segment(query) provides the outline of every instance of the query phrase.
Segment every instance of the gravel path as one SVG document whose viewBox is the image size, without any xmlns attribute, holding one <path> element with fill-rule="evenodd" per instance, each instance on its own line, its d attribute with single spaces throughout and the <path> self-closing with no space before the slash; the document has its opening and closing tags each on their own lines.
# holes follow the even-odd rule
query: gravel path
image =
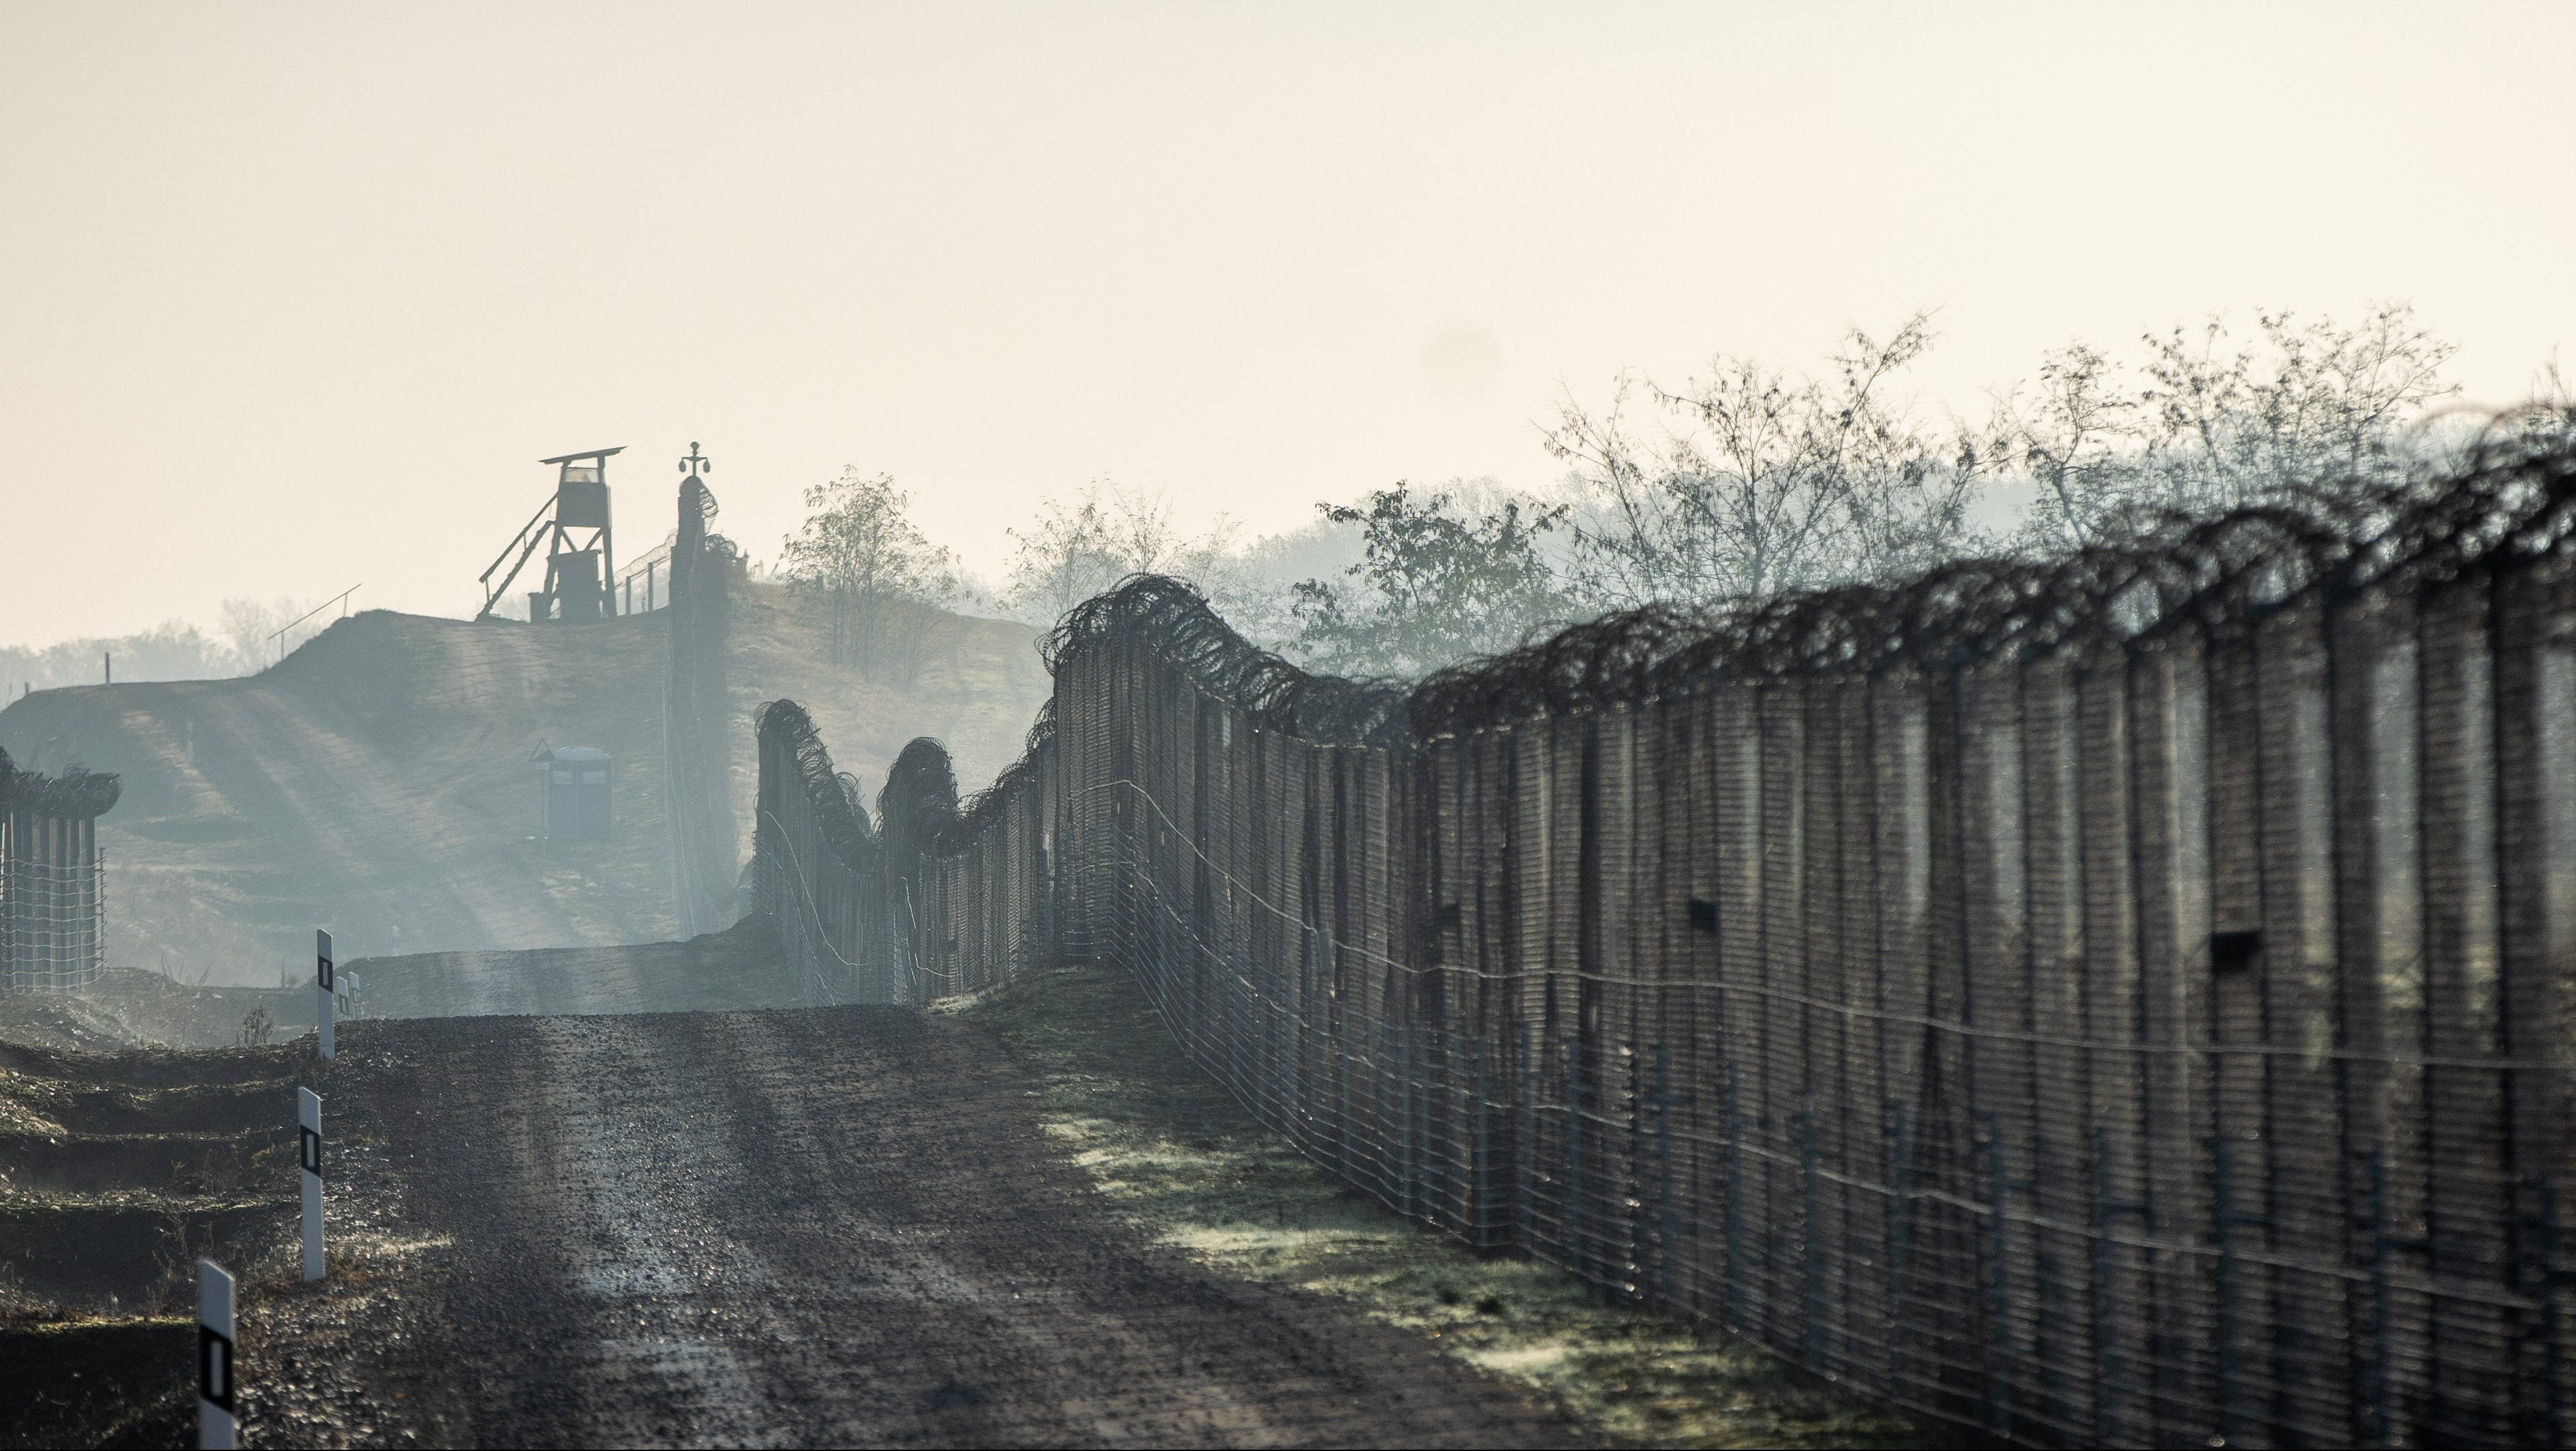
<svg viewBox="0 0 2576 1451">
<path fill-rule="evenodd" d="M 583 1445 L 1505 1445 L 1564 1444 L 1580 1435 L 1511 1388 L 1456 1365 L 1425 1342 L 1320 1299 L 1219 1278 L 1117 1223 L 1038 1127 L 1028 1093 L 977 1028 L 884 1008 L 369 1023 L 334 1073 L 336 1091 L 372 1141 L 354 1166 L 353 1202 L 401 1203 L 408 1234 L 454 1240 L 434 1271 L 352 1293 L 335 1315 L 310 1298 L 260 1344 L 272 1445 L 288 1440 Z"/>
</svg>

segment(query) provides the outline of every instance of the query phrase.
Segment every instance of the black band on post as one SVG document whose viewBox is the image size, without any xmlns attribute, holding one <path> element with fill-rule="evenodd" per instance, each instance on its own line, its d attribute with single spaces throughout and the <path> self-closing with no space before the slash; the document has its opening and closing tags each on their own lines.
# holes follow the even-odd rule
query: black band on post
<svg viewBox="0 0 2576 1451">
<path fill-rule="evenodd" d="M 202 1400 L 228 1413 L 234 1411 L 233 1342 L 209 1326 L 199 1324 L 200 1395 Z"/>
</svg>

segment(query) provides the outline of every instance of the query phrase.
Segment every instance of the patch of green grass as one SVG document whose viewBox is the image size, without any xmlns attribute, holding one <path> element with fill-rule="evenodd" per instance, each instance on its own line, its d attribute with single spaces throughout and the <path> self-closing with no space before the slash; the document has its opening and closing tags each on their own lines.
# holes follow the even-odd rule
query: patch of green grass
<svg viewBox="0 0 2576 1451">
<path fill-rule="evenodd" d="M 1583 1424 L 1619 1441 L 1658 1446 L 1904 1446 L 1924 1440 L 1917 1428 L 1741 1339 L 1683 1319 L 1611 1304 L 1561 1269 L 1514 1257 L 1486 1257 L 1338 1186 L 1188 1062 L 1132 979 L 1114 970 L 1079 968 L 1037 974 L 944 1007 L 994 1035 L 1029 1074 L 1045 1126 L 1130 1223 L 1224 1273 L 1347 1299 L 1375 1318 L 1419 1331 L 1471 1364 L 1533 1384 Z"/>
</svg>

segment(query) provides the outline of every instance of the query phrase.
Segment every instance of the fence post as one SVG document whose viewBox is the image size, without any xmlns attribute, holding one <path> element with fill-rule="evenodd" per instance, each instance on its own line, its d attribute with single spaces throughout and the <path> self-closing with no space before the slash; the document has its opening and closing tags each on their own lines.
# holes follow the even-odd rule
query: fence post
<svg viewBox="0 0 2576 1451">
<path fill-rule="evenodd" d="M 322 1154 L 322 1101 L 310 1088 L 298 1087 L 299 1130 L 299 1154 L 302 1184 L 302 1277 L 308 1281 L 324 1278 L 326 1266 L 324 1244 Z"/>
<path fill-rule="evenodd" d="M 2385 1153 L 2375 1148 L 2370 1155 L 2370 1182 L 2373 1247 L 2371 1277 L 2373 1304 L 2370 1322 L 2373 1343 L 2369 1388 L 2375 1432 L 2374 1444 L 2383 1448 L 2393 1445 L 2393 1414 L 2390 1402 L 2391 1347 L 2390 1306 L 2390 1260 L 2393 1247 L 2389 1216 Z"/>
<path fill-rule="evenodd" d="M 1992 1290 L 1989 1335 L 1989 1432 L 2000 1440 L 2009 1434 L 2011 1415 L 2011 1386 L 2006 1367 L 2012 1353 L 2009 1318 L 2010 1304 L 2007 1274 L 2009 1242 L 2006 1214 L 2007 1184 L 1999 1113 L 1987 1114 L 1988 1179 L 1992 1222 Z"/>
<path fill-rule="evenodd" d="M 1821 1370 L 1823 1333 L 1826 1322 L 1822 1251 L 1818 1229 L 1818 1199 L 1817 1195 L 1818 1147 L 1812 1093 L 1801 1106 L 1803 1285 L 1806 1312 L 1802 1348 L 1803 1361 L 1810 1370 Z"/>
<path fill-rule="evenodd" d="M 1887 1256 L 1890 1269 L 1891 1308 L 1890 1385 L 1895 1394 L 1904 1395 L 1909 1377 L 1911 1239 L 1914 1178 L 1907 1101 L 1900 1099 L 1891 1102 L 1891 1159 L 1889 1181 L 1893 1197 Z"/>
<path fill-rule="evenodd" d="M 1417 1217 L 1420 1167 L 1419 1121 L 1416 1114 L 1416 1087 L 1421 1081 L 1418 1027 L 1408 1021 L 1401 1029 L 1395 1055 L 1399 1062 L 1398 1081 L 1392 1088 L 1396 1099 L 1395 1128 L 1401 1186 L 1399 1212 L 1409 1218 Z"/>
<path fill-rule="evenodd" d="M 2123 1445 L 2127 1439 L 2119 1410 L 2131 1388 L 2117 1338 L 2119 1320 L 2113 1300 L 2114 1257 L 2112 1237 L 2114 1220 L 2121 1216 L 2145 1216 L 2147 1206 L 2142 1202 L 2113 1200 L 2107 1128 L 2096 1127 L 2094 1135 L 2093 1185 L 2094 1223 L 2094 1339 L 2100 1374 L 2096 1397 L 2095 1439 L 2099 1445 Z"/>
<path fill-rule="evenodd" d="M 1624 1183 L 1619 1196 L 1621 1237 L 1617 1283 L 1620 1294 L 1631 1300 L 1641 1300 L 1648 1294 L 1643 1261 L 1645 1185 L 1642 1179 L 1644 1116 L 1647 1106 L 1643 1089 L 1644 1061 L 1632 1039 L 1619 1052 L 1626 1082 L 1623 1089 L 1625 1128 L 1619 1140 L 1618 1152 L 1623 1153 Z"/>
<path fill-rule="evenodd" d="M 234 1345 L 236 1326 L 234 1277 L 209 1259 L 197 1260 L 198 1310 L 197 1352 L 200 1408 L 198 1445 L 211 1451 L 231 1451 L 237 1444 L 238 1423 L 234 1373 Z"/>
<path fill-rule="evenodd" d="M 1490 1093 L 1487 1074 L 1487 1040 L 1480 1036 L 1473 1040 L 1473 1088 L 1474 1126 L 1471 1144 L 1475 1200 L 1473 1244 L 1479 1249 L 1492 1248 L 1491 1221 L 1491 1132 Z"/>
<path fill-rule="evenodd" d="M 1742 1174 L 1741 1141 L 1742 1134 L 1738 1066 L 1731 1060 L 1727 1067 L 1726 1096 L 1726 1188 L 1723 1212 L 1727 1283 L 1723 1303 L 1724 1324 L 1731 1330 L 1741 1329 L 1742 1257 L 1740 1199 Z"/>
<path fill-rule="evenodd" d="M 1654 1048 L 1656 1088 L 1653 1104 L 1656 1114 L 1657 1168 L 1657 1292 L 1662 1303 L 1669 1308 L 1672 1301 L 1670 1263 L 1674 1231 L 1672 1203 L 1669 1110 L 1673 1102 L 1669 1080 L 1668 1050 L 1665 1044 L 1657 1043 Z"/>
<path fill-rule="evenodd" d="M 2561 1251 L 2554 1178 L 2544 1169 L 2535 1176 L 2536 1216 L 2532 1286 L 2540 1305 L 2535 1337 L 2543 1370 L 2542 1432 L 2549 1446 L 2568 1445 L 2558 1306 L 2560 1292 L 2576 1279 L 2576 1274 L 2560 1264 Z"/>
<path fill-rule="evenodd" d="M 1568 1258 L 1579 1280 L 1588 1277 L 1581 1250 L 1583 1209 L 1580 1056 L 1580 1034 L 1564 1038 L 1567 1079 L 1567 1173 L 1565 1197 L 1565 1214 Z"/>
<path fill-rule="evenodd" d="M 2229 1136 L 2222 1132 L 2212 1137 L 2216 1246 L 2216 1361 L 2219 1389 L 2220 1433 L 2230 1444 L 2238 1440 L 2243 1414 L 2237 1368 L 2238 1306 L 2238 1261 L 2234 1230 L 2240 1227 L 2266 1227 L 2270 1222 L 2268 1216 L 2238 1212 L 2234 1207 L 2232 1145 Z"/>
<path fill-rule="evenodd" d="M 1337 1012 L 1330 1018 L 1330 1040 L 1338 1069 L 1339 1089 L 1339 1127 L 1337 1137 L 1337 1150 L 1342 1175 L 1346 1180 L 1353 1177 L 1352 1141 L 1354 1136 L 1351 1080 L 1354 1069 L 1353 1055 L 1349 1045 L 1349 1020 L 1345 1014 Z M 1337 967 L 1332 956 L 1334 950 L 1328 933 L 1322 937 L 1328 969 Z"/>
<path fill-rule="evenodd" d="M 1520 1099 L 1521 1139 L 1516 1172 L 1515 1200 L 1521 1248 L 1535 1254 L 1537 1236 L 1535 1202 L 1537 1193 L 1536 1134 L 1536 1106 L 1538 1070 L 1529 1023 L 1524 1017 L 1518 1025 L 1522 1076 Z"/>
<path fill-rule="evenodd" d="M 1412 1094 L 1415 1123 L 1415 1161 L 1417 1214 L 1437 1224 L 1438 1208 L 1444 1197 L 1435 1186 L 1435 1178 L 1443 1171 L 1438 1161 L 1442 1147 L 1435 1138 L 1434 1121 L 1442 1090 L 1446 1087 L 1454 1056 L 1441 1054 L 1444 1069 L 1443 1083 L 1435 1084 L 1432 1077 L 1436 1034 L 1446 1033 L 1444 1028 L 1418 1022 L 1413 1029 L 1416 1061 L 1420 1079 Z"/>
<path fill-rule="evenodd" d="M 319 1056 L 328 1061 L 335 1056 L 334 1009 L 335 992 L 333 946 L 331 935 L 327 930 L 316 928 L 316 1002 Z"/>
</svg>

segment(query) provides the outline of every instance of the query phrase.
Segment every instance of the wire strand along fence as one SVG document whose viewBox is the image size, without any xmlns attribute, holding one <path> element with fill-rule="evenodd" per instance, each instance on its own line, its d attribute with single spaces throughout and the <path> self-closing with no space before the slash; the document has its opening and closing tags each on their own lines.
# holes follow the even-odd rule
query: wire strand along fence
<svg viewBox="0 0 2576 1451">
<path fill-rule="evenodd" d="M 57 779 L 14 768 L 6 752 L 0 750 L 0 989 L 30 992 L 66 991 L 96 983 L 104 967 L 105 864 L 97 846 L 95 818 L 111 808 L 121 792 L 117 776 L 73 769 Z"/>
<path fill-rule="evenodd" d="M 1797 596 L 1724 617 L 1622 614 L 1409 690 L 1310 677 L 1243 644 L 1186 585 L 1141 578 L 1076 610 L 1048 644 L 1056 691 L 1023 762 L 961 811 L 936 745 L 918 741 L 890 776 L 878 833 L 797 706 L 781 701 L 761 719 L 760 890 L 810 978 L 844 1000 L 919 1002 L 1059 960 L 1102 959 L 1136 972 L 1189 1054 L 1302 1151 L 1387 1204 L 1468 1241 L 1557 1262 L 1608 1294 L 1706 1317 L 1822 1374 L 1987 1438 L 2039 1444 L 2568 1444 L 2576 1258 L 2566 1248 L 2576 1021 L 2576 455 L 2526 448 L 2364 515 L 2259 511 L 2045 564 L 1972 562 L 1899 587 Z"/>
</svg>

